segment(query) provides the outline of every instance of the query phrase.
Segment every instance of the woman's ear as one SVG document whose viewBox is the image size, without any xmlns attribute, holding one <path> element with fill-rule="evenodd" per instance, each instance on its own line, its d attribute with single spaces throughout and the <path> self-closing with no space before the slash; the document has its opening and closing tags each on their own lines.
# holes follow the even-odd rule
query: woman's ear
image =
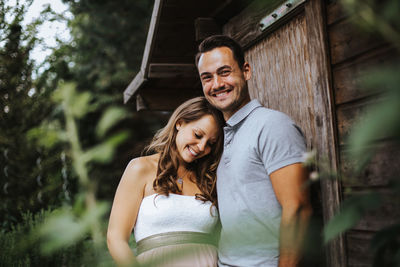
<svg viewBox="0 0 400 267">
<path fill-rule="evenodd" d="M 182 123 L 183 122 L 179 121 L 176 123 L 176 129 L 178 132 L 180 128 L 182 124 Z"/>
</svg>

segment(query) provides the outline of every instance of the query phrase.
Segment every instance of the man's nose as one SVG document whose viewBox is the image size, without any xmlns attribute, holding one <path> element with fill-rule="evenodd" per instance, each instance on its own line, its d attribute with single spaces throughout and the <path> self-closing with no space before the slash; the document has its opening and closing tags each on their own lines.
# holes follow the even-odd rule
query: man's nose
<svg viewBox="0 0 400 267">
<path fill-rule="evenodd" d="M 217 75 L 215 75 L 213 82 L 213 89 L 218 89 L 224 86 L 223 79 Z"/>
</svg>

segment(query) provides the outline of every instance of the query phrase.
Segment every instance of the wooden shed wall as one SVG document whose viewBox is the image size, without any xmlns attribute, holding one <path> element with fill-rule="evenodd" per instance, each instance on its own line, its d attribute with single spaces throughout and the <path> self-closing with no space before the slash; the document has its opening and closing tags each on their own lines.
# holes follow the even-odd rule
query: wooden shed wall
<svg viewBox="0 0 400 267">
<path fill-rule="evenodd" d="M 389 178 L 400 174 L 400 147 L 388 138 L 376 142 L 378 152 L 358 179 L 346 179 L 351 176 L 352 160 L 346 157 L 347 142 L 346 138 L 356 122 L 362 119 L 365 110 L 379 99 L 379 95 L 366 91 L 359 83 L 366 76 L 371 67 L 384 65 L 399 57 L 394 49 L 377 35 L 362 33 L 354 24 L 354 18 L 345 13 L 337 1 L 328 1 L 323 8 L 327 48 L 329 56 L 327 66 L 319 65 L 330 73 L 316 78 L 315 66 L 315 56 L 310 47 L 317 47 L 311 35 L 315 27 L 311 9 L 319 1 L 307 1 L 305 5 L 306 12 L 298 12 L 282 26 L 264 36 L 255 27 L 260 18 L 267 12 L 267 6 L 252 10 L 248 8 L 225 24 L 223 32 L 235 38 L 247 48 L 246 57 L 253 67 L 253 77 L 249 84 L 251 96 L 260 100 L 265 106 L 282 111 L 290 115 L 304 130 L 309 148 L 321 145 L 320 126 L 330 122 L 323 119 L 331 120 L 336 142 L 326 141 L 334 152 L 329 152 L 331 162 L 337 159 L 341 174 L 345 179 L 339 183 L 338 193 L 343 192 L 342 199 L 352 194 L 362 194 L 373 188 L 385 192 Z M 341 250 L 345 244 L 345 253 L 338 253 L 338 257 L 347 256 L 344 261 L 335 259 L 335 255 L 327 255 L 329 266 L 371 266 L 371 253 L 369 249 L 370 241 L 374 233 L 383 227 L 391 224 L 400 218 L 400 210 L 397 206 L 399 196 L 388 196 L 384 206 L 377 211 L 371 212 L 346 234 L 344 242 L 340 241 L 328 253 Z M 329 76 L 330 92 L 321 98 L 321 90 L 314 88 L 325 82 L 318 79 L 324 76 Z M 334 197 L 323 201 L 334 204 Z M 327 106 L 326 110 L 318 109 L 318 105 Z M 328 128 L 326 138 L 332 138 Z M 332 117 L 327 113 L 332 110 Z M 331 95 L 334 99 L 326 99 Z"/>
<path fill-rule="evenodd" d="M 341 172 L 343 176 L 342 189 L 345 198 L 352 194 L 361 194 L 371 189 L 376 189 L 385 192 L 385 188 L 388 184 L 388 179 L 394 177 L 400 173 L 400 147 L 388 139 L 377 141 L 375 146 L 379 147 L 378 152 L 364 171 L 361 176 L 356 178 L 352 177 L 352 160 L 345 156 L 347 145 L 346 138 L 356 122 L 362 119 L 366 109 L 380 99 L 379 95 L 373 94 L 363 88 L 360 82 L 368 73 L 371 68 L 386 65 L 398 57 L 396 51 L 380 37 L 374 34 L 361 33 L 354 24 L 354 17 L 345 13 L 343 9 L 337 1 L 327 5 L 327 27 L 332 75 L 332 82 L 334 93 L 337 129 L 338 135 Z M 371 266 L 371 258 L 372 254 L 369 247 L 372 236 L 378 230 L 393 223 L 400 218 L 400 210 L 397 205 L 399 201 L 398 196 L 387 196 L 384 206 L 376 211 L 370 213 L 364 218 L 346 235 L 347 261 L 348 266 Z"/>
<path fill-rule="evenodd" d="M 245 55 L 253 69 L 253 76 L 249 83 L 249 90 L 252 98 L 257 98 L 266 107 L 282 111 L 292 117 L 305 133 L 308 148 L 316 150 L 321 157 L 325 159 L 333 170 L 337 170 L 337 160 L 334 121 L 332 117 L 332 98 L 330 86 L 330 65 L 324 28 L 323 3 L 319 0 L 309 0 L 282 20 L 279 25 L 274 25 L 272 29 L 262 33 L 258 27 L 260 19 L 269 13 L 267 5 L 255 8 L 251 5 L 224 25 L 223 32 L 235 38 L 240 44 L 246 48 Z M 323 216 L 324 220 L 329 220 L 338 209 L 340 198 L 340 189 L 336 180 L 324 179 L 321 183 L 321 189 L 313 190 L 312 198 L 319 200 L 314 203 L 316 212 L 323 206 L 323 214 L 317 213 Z M 326 247 L 327 266 L 345 266 L 345 259 L 344 240 L 341 235 Z M 316 266 L 324 266 L 322 259 Z M 320 194 L 324 198 L 319 198 Z"/>
</svg>

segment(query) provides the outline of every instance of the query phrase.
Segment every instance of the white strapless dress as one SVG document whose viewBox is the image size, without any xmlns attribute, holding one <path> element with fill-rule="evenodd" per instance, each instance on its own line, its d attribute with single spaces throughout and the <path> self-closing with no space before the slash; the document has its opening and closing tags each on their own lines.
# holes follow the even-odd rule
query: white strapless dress
<svg viewBox="0 0 400 267">
<path fill-rule="evenodd" d="M 215 207 L 209 201 L 205 202 L 198 200 L 193 196 L 179 195 L 170 193 L 168 197 L 164 195 L 154 194 L 143 198 L 142 202 L 140 206 L 134 230 L 135 239 L 138 244 L 138 251 L 140 254 L 136 257 L 140 263 L 148 263 L 152 266 L 199 266 L 203 267 L 212 266 L 217 266 L 217 250 L 215 246 L 205 242 L 197 241 L 203 239 L 205 235 L 211 237 L 214 231 L 218 222 L 218 213 Z M 196 241 L 181 241 L 189 237 L 193 237 Z"/>
</svg>

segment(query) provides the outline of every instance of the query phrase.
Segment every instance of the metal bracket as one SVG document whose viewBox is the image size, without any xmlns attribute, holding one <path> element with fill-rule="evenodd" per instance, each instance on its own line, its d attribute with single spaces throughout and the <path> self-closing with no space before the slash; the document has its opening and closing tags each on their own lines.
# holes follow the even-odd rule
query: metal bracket
<svg viewBox="0 0 400 267">
<path fill-rule="evenodd" d="M 261 31 L 265 30 L 273 24 L 292 11 L 297 7 L 306 1 L 307 0 L 288 0 L 279 7 L 272 12 L 270 13 L 266 16 L 262 18 L 259 24 Z"/>
</svg>

